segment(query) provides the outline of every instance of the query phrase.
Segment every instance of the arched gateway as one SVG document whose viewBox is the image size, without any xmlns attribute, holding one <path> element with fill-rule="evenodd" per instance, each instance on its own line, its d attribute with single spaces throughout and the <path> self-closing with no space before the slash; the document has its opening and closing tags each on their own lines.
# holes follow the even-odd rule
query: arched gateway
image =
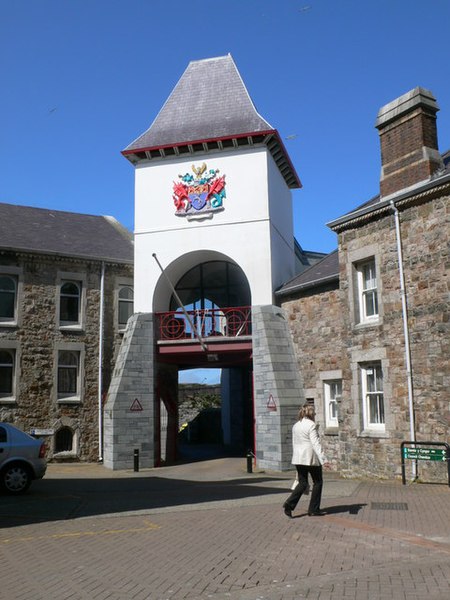
<svg viewBox="0 0 450 600">
<path fill-rule="evenodd" d="M 278 134 L 256 110 L 230 56 L 191 62 L 149 129 L 122 152 L 135 167 L 135 315 L 129 320 L 104 411 L 105 466 L 116 470 L 133 466 L 133 449 L 139 448 L 142 466 L 156 466 L 160 458 L 160 406 L 166 409 L 169 421 L 169 437 L 175 435 L 177 426 L 177 375 L 179 367 L 210 365 L 227 368 L 229 425 L 227 435 L 254 446 L 259 468 L 287 469 L 290 459 L 290 429 L 303 394 L 287 322 L 282 310 L 274 304 L 274 290 L 295 275 L 295 253 L 290 189 L 301 185 Z M 165 449 L 169 456 L 174 445 L 168 439 Z"/>
</svg>

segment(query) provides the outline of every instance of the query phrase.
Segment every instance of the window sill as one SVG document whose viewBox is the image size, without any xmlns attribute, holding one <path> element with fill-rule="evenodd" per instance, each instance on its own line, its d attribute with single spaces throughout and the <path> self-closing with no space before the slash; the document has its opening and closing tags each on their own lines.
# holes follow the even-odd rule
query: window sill
<svg viewBox="0 0 450 600">
<path fill-rule="evenodd" d="M 18 322 L 16 321 L 0 321 L 0 327 L 3 328 L 18 328 L 19 326 Z"/>
<path fill-rule="evenodd" d="M 52 458 L 56 460 L 56 461 L 63 460 L 70 460 L 77 459 L 78 457 L 76 452 L 72 451 L 60 451 L 58 452 L 54 452 Z"/>
<path fill-rule="evenodd" d="M 369 429 L 365 429 L 359 433 L 358 437 L 364 438 L 382 438 L 389 439 L 389 434 L 385 431 L 387 430 Z"/>
<path fill-rule="evenodd" d="M 78 324 L 70 325 L 66 325 L 61 324 L 60 323 L 59 328 L 61 331 L 84 331 L 84 329 L 82 325 Z"/>
<path fill-rule="evenodd" d="M 16 404 L 16 398 L 11 396 L 7 396 L 9 397 L 0 397 L 0 404 L 6 404 L 10 405 L 12 404 Z"/>
<path fill-rule="evenodd" d="M 372 327 L 378 327 L 383 324 L 383 320 L 380 316 L 379 318 L 373 320 L 355 323 L 354 324 L 353 326 L 354 330 L 366 329 Z"/>
<path fill-rule="evenodd" d="M 57 401 L 58 404 L 81 404 L 81 399 L 78 397 L 68 397 L 66 398 L 58 398 Z"/>
<path fill-rule="evenodd" d="M 326 427 L 324 430 L 324 435 L 329 436 L 337 436 L 339 433 L 339 428 L 336 426 L 329 426 L 331 427 Z"/>
</svg>

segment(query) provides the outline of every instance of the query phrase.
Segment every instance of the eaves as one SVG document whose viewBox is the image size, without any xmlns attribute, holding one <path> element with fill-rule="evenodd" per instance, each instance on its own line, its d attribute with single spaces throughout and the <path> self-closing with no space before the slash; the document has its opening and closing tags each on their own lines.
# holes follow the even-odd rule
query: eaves
<svg viewBox="0 0 450 600">
<path fill-rule="evenodd" d="M 285 288 L 275 291 L 275 296 L 280 297 L 293 294 L 298 292 L 305 291 L 309 289 L 318 287 L 330 283 L 339 281 L 339 276 L 335 274 L 300 284 Z"/>
<path fill-rule="evenodd" d="M 357 226 L 373 218 L 389 213 L 393 202 L 398 209 L 404 207 L 430 199 L 444 194 L 450 192 L 450 173 L 439 178 L 434 179 L 418 186 L 412 190 L 403 191 L 387 196 L 375 204 L 354 211 L 326 224 L 329 228 L 337 233 L 346 229 Z"/>
</svg>

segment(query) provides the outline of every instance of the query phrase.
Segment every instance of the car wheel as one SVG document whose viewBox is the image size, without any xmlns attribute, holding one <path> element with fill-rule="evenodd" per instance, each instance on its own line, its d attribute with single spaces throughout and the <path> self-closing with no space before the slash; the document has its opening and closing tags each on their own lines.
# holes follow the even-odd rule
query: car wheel
<svg viewBox="0 0 450 600">
<path fill-rule="evenodd" d="M 29 487 L 32 480 L 29 468 L 22 464 L 15 463 L 7 466 L 2 473 L 1 479 L 2 485 L 5 491 L 10 494 L 20 494 L 25 492 Z"/>
</svg>

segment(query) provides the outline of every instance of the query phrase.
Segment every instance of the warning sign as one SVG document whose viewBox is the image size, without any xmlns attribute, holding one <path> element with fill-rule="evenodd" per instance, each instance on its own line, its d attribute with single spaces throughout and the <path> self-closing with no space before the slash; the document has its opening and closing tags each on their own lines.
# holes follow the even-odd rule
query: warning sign
<svg viewBox="0 0 450 600">
<path fill-rule="evenodd" d="M 273 394 L 270 394 L 267 403 L 267 409 L 270 411 L 277 411 L 277 407 L 274 399 L 272 395 Z"/>
<path fill-rule="evenodd" d="M 136 397 L 130 407 L 130 411 L 133 412 L 138 412 L 143 411 L 143 408 L 141 404 L 137 398 Z"/>
</svg>

